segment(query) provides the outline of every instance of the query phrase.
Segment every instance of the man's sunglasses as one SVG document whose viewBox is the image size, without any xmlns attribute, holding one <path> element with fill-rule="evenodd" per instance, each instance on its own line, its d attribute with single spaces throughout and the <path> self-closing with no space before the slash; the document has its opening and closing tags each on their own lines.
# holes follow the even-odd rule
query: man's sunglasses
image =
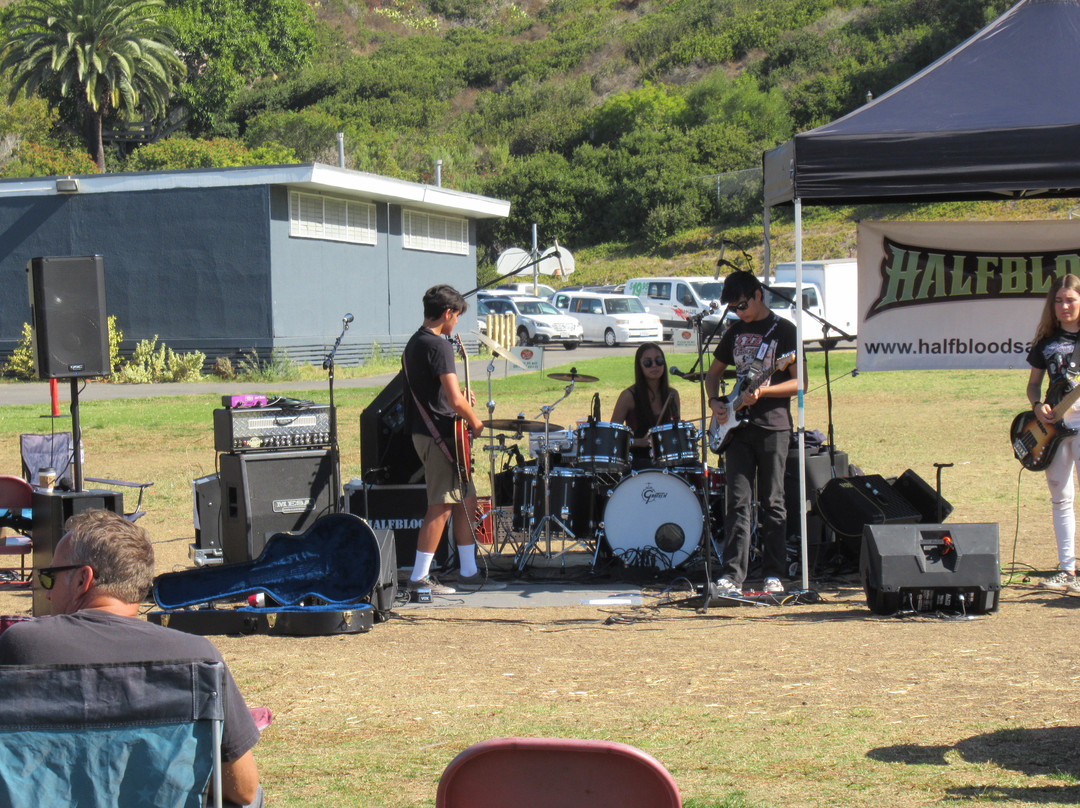
<svg viewBox="0 0 1080 808">
<path fill-rule="evenodd" d="M 659 367 L 665 366 L 665 359 L 662 357 L 657 357 L 655 360 L 651 358 L 647 358 L 643 359 L 641 363 L 644 368 L 651 368 L 654 364 Z"/>
<path fill-rule="evenodd" d="M 86 564 L 79 564 L 77 565 L 68 565 L 42 568 L 38 572 L 39 581 L 43 590 L 49 591 L 54 587 L 57 574 L 61 572 L 84 568 L 90 566 Z M 91 570 L 96 577 L 96 573 L 91 566 Z"/>
<path fill-rule="evenodd" d="M 731 305 L 731 308 L 735 311 L 746 311 L 750 304 L 750 300 L 744 300 L 739 303 Z"/>
</svg>

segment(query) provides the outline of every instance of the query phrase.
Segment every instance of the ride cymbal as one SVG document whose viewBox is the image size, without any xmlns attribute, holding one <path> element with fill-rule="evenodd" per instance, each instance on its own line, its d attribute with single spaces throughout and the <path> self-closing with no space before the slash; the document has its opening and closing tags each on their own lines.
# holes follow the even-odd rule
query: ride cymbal
<svg viewBox="0 0 1080 808">
<path fill-rule="evenodd" d="M 552 379 L 562 381 L 591 383 L 599 381 L 599 378 L 594 376 L 576 373 L 552 373 L 547 376 Z"/>
<path fill-rule="evenodd" d="M 495 419 L 482 422 L 485 427 L 498 431 L 505 431 L 527 433 L 541 433 L 545 431 L 545 423 L 541 421 L 534 421 L 521 418 L 517 419 Z M 564 427 L 556 424 L 548 424 L 547 428 L 552 432 L 564 430 Z"/>
</svg>

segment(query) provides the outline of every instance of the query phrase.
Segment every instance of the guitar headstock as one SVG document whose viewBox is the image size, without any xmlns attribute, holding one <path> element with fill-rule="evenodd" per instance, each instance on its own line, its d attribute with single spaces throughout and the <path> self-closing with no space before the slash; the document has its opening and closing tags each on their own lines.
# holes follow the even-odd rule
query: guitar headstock
<svg viewBox="0 0 1080 808">
<path fill-rule="evenodd" d="M 446 338 L 454 345 L 455 345 L 461 358 L 467 360 L 466 352 L 460 337 L 458 334 L 452 334 Z"/>
</svg>

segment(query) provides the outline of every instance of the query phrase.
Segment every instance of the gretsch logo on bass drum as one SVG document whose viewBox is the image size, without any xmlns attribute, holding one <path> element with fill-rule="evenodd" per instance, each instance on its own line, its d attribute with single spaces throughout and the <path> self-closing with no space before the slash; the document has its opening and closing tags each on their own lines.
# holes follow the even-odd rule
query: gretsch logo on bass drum
<svg viewBox="0 0 1080 808">
<path fill-rule="evenodd" d="M 652 501 L 667 498 L 667 492 L 656 490 L 649 484 L 641 493 L 641 498 L 646 504 L 650 504 Z"/>
</svg>

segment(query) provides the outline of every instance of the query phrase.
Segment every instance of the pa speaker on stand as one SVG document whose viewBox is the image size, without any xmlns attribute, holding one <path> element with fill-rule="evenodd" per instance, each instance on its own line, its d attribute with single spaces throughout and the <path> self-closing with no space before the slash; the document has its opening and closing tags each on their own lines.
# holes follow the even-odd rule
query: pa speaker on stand
<svg viewBox="0 0 1080 808">
<path fill-rule="evenodd" d="M 38 378 L 49 379 L 110 376 L 108 329 L 105 300 L 104 258 L 100 255 L 69 257 L 32 257 L 27 266 L 32 325 L 32 345 Z"/>
</svg>

